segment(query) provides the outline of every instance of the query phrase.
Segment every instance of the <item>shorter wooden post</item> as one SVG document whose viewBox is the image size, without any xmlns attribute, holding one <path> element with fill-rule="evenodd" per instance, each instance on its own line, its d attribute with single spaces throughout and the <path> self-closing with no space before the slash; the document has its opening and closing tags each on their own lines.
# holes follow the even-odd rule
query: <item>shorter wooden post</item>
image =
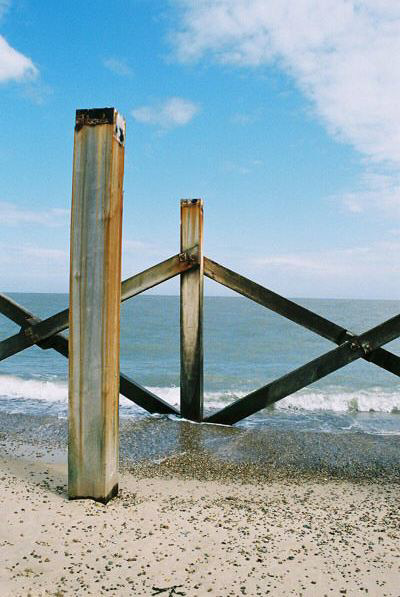
<svg viewBox="0 0 400 597">
<path fill-rule="evenodd" d="M 71 225 L 70 315 L 69 356 L 69 410 L 68 491 L 70 498 L 92 498 L 105 503 L 118 492 L 118 448 L 119 352 L 121 273 L 121 242 L 125 123 L 114 108 L 89 110 L 78 110 L 76 115 Z"/>
<path fill-rule="evenodd" d="M 203 289 L 204 285 L 203 266 L 203 201 L 199 199 L 181 200 L 181 253 L 197 245 L 198 249 L 198 267 L 192 269 L 181 275 L 180 305 L 181 309 L 180 319 L 181 323 L 181 375 L 180 380 L 181 400 L 181 416 L 194 421 L 201 421 L 203 417 Z"/>
</svg>

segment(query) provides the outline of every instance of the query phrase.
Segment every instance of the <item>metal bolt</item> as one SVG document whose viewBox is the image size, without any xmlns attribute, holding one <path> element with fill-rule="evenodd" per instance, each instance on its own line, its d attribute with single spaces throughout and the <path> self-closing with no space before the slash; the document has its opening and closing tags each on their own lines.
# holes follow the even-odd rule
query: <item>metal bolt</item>
<svg viewBox="0 0 400 597">
<path fill-rule="evenodd" d="M 371 350 L 371 346 L 369 342 L 365 342 L 361 345 L 365 354 L 369 353 Z"/>
</svg>

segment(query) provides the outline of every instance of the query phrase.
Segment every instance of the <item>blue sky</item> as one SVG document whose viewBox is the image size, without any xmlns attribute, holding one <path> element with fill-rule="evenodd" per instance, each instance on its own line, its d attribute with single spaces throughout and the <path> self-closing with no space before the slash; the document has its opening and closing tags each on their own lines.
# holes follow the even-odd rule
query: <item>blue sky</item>
<svg viewBox="0 0 400 597">
<path fill-rule="evenodd" d="M 0 0 L 0 173 L 0 272 L 2 291 L 68 291 L 69 232 L 74 118 L 76 108 L 115 106 L 127 119 L 125 170 L 123 274 L 125 278 L 179 251 L 179 198 L 202 197 L 205 203 L 205 254 L 276 291 L 292 297 L 400 298 L 399 268 L 400 230 L 400 4 L 394 0 L 299 0 L 295 4 L 286 0 L 170 0 L 137 0 L 57 3 L 26 0 Z M 157 292 L 176 293 L 176 281 L 160 287 Z M 209 294 L 225 293 L 222 287 L 207 285 Z"/>
</svg>

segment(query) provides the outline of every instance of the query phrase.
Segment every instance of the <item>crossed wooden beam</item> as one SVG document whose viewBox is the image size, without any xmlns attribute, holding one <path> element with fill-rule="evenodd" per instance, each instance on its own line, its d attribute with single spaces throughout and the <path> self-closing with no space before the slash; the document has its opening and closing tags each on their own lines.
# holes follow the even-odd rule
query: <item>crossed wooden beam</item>
<svg viewBox="0 0 400 597">
<path fill-rule="evenodd" d="M 358 359 L 362 358 L 400 377 L 400 357 L 380 347 L 400 336 L 400 315 L 391 318 L 358 336 L 342 327 L 290 300 L 285 298 L 205 257 L 203 263 L 205 276 L 335 343 L 338 347 L 258 389 L 204 419 L 208 423 L 233 424 L 270 405 Z M 69 313 L 68 309 L 42 320 L 5 295 L 0 293 L 0 312 L 19 325 L 21 329 L 18 333 L 0 342 L 0 361 L 5 359 L 35 344 L 44 349 L 51 348 L 68 358 L 68 339 L 60 333 L 69 327 Z M 123 281 L 121 289 L 121 301 L 127 300 L 159 284 L 199 266 L 199 253 L 197 245 Z M 120 393 L 150 413 L 171 414 L 180 415 L 178 410 L 125 375 L 120 374 Z"/>
<path fill-rule="evenodd" d="M 68 339 L 60 333 L 69 327 L 69 310 L 66 309 L 46 319 L 42 320 L 31 313 L 4 294 L 0 294 L 0 312 L 22 327 L 20 332 L 0 342 L 0 361 L 36 344 L 45 350 L 51 348 L 68 358 Z M 174 256 L 123 281 L 121 287 L 121 301 L 124 301 L 176 276 L 192 268 L 197 262 L 197 246 L 189 250 Z M 179 414 L 178 410 L 127 376 L 120 374 L 120 393 L 135 403 L 151 413 L 170 414 Z"/>
</svg>

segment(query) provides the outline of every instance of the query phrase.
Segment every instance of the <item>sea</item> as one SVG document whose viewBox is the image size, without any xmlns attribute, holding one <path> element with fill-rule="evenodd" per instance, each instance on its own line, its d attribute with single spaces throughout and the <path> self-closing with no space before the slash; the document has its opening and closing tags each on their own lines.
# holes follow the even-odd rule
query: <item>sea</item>
<svg viewBox="0 0 400 597">
<path fill-rule="evenodd" d="M 204 407 L 207 414 L 216 410 L 302 365 L 334 347 L 333 343 L 240 296 L 206 296 L 204 308 Z M 236 424 L 238 428 L 299 432 L 309 432 L 338 434 L 355 433 L 381 435 L 400 435 L 400 381 L 398 377 L 368 362 L 359 360 L 248 418 Z M 121 305 L 121 371 L 171 404 L 179 407 L 180 391 L 179 296 L 147 295 L 136 296 Z M 33 347 L 0 362 L 0 412 L 10 415 L 49 416 L 66 419 L 68 410 L 68 372 L 66 359 L 54 351 Z M 292 300 L 356 333 L 361 333 L 399 313 L 400 301 L 392 300 L 303 299 Z M 68 294 L 10 293 L 10 297 L 36 315 L 46 317 L 68 307 Z M 120 402 L 120 418 L 137 420 L 153 417 L 121 395 Z M 0 340 L 18 332 L 18 326 L 0 314 Z M 400 340 L 384 346 L 396 354 L 400 355 Z"/>
</svg>

